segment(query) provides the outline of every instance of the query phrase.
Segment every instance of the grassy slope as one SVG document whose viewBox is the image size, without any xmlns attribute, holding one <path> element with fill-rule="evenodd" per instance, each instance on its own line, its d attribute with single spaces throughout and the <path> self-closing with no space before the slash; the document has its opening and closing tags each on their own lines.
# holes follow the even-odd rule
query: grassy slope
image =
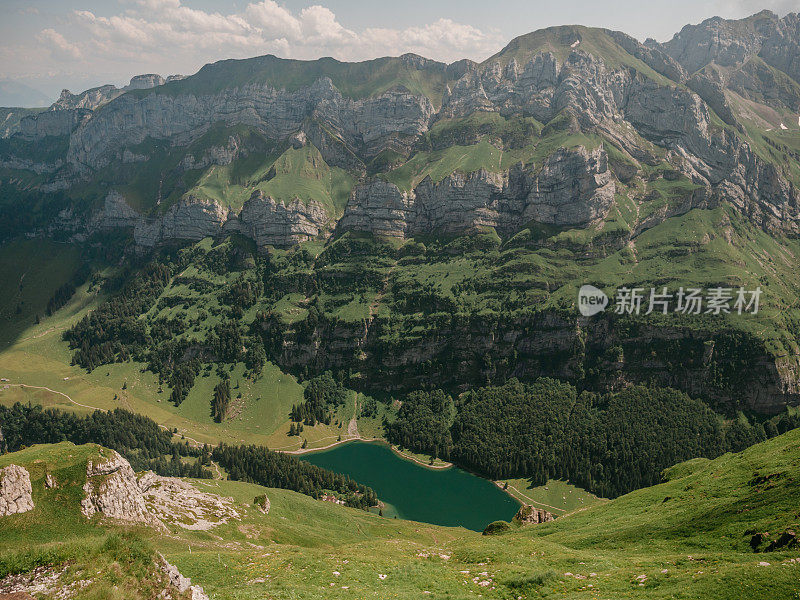
<svg viewBox="0 0 800 600">
<path fill-rule="evenodd" d="M 150 156 L 148 161 L 129 163 L 113 163 L 96 172 L 91 181 L 75 185 L 70 194 L 77 202 L 100 204 L 111 188 L 121 193 L 129 205 L 140 212 L 165 211 L 181 199 L 191 196 L 214 201 L 238 211 L 255 190 L 260 190 L 278 200 L 288 202 L 298 198 L 302 201 L 316 200 L 333 215 L 340 216 L 355 182 L 351 175 L 339 168 L 327 165 L 317 149 L 311 144 L 297 150 L 268 139 L 253 128 L 244 125 L 230 126 L 215 124 L 201 137 L 185 147 L 174 147 L 164 141 L 149 139 L 128 149 L 134 154 Z M 199 163 L 212 148 L 229 146 L 232 137 L 243 151 L 240 156 L 227 165 L 212 165 L 201 168 L 187 169 L 180 164 L 190 155 Z M 270 171 L 274 166 L 275 176 L 271 178 Z"/>
<path fill-rule="evenodd" d="M 9 405 L 17 401 L 39 402 L 44 405 L 84 412 L 88 409 L 77 404 L 103 409 L 124 408 L 147 415 L 155 421 L 201 442 L 266 443 L 274 430 L 286 422 L 291 405 L 302 401 L 302 388 L 293 377 L 268 362 L 261 377 L 253 382 L 242 377 L 243 365 L 237 365 L 231 375 L 233 383 L 241 385 L 233 393 L 242 393 L 244 407 L 236 417 L 221 424 L 214 423 L 210 415 L 210 402 L 217 375 L 198 378 L 196 386 L 184 404 L 176 408 L 169 401 L 169 389 L 159 394 L 157 376 L 142 370 L 144 365 L 133 363 L 107 365 L 89 373 L 79 367 L 71 365 L 71 352 L 61 338 L 62 333 L 98 303 L 97 291 L 83 285 L 68 304 L 51 317 L 44 317 L 44 307 L 54 291 L 78 265 L 78 254 L 75 247 L 38 242 L 17 242 L 0 248 L 0 265 L 5 280 L 18 282 L 24 273 L 23 297 L 32 308 L 23 320 L 18 320 L 12 309 L 18 302 L 17 286 L 8 286 L 6 296 L 1 298 L 3 314 L 11 312 L 12 319 L 1 330 L 4 336 L 0 341 L 0 377 L 10 381 L 0 386 L 0 402 Z M 33 325 L 34 312 L 42 313 L 41 324 Z M 52 392 L 36 388 L 19 388 L 20 384 L 49 388 Z M 71 398 L 75 403 L 63 396 L 53 392 L 61 392 Z"/>
<path fill-rule="evenodd" d="M 79 266 L 79 251 L 73 246 L 38 240 L 36 241 L 16 241 L 0 249 L 0 279 L 3 283 L 0 287 L 0 345 L 7 343 L 33 324 L 37 315 L 44 318 L 47 304 L 56 289 L 70 279 Z"/>
<path fill-rule="evenodd" d="M 174 530 L 166 537 L 147 531 L 148 541 L 217 600 L 260 598 L 436 597 L 543 598 L 740 598 L 744 594 L 767 598 L 795 598 L 799 588 L 797 550 L 754 555 L 749 546 L 750 531 L 768 531 L 775 537 L 786 528 L 797 528 L 798 480 L 800 476 L 800 431 L 794 431 L 736 454 L 684 463 L 667 471 L 668 482 L 591 507 L 542 526 L 529 526 L 498 537 L 487 537 L 463 530 L 382 518 L 372 514 L 324 503 L 287 491 L 265 490 L 273 504 L 268 516 L 248 508 L 254 496 L 265 491 L 258 486 L 226 481 L 201 482 L 205 490 L 234 497 L 244 514 L 243 521 L 222 526 L 209 533 Z M 3 566 L 10 564 L 29 551 L 47 546 L 63 559 L 77 550 L 48 524 L 61 519 L 77 538 L 103 535 L 99 527 L 82 524 L 70 502 L 43 500 L 43 464 L 34 464 L 34 512 L 5 520 L 0 533 Z M 0 459 L 0 464 L 46 462 L 50 471 L 73 469 L 77 486 L 81 476 L 73 460 L 84 450 L 63 444 L 53 447 L 38 447 Z"/>
<path fill-rule="evenodd" d="M 426 136 L 426 143 L 441 149 L 417 152 L 407 161 L 380 176 L 393 183 L 406 192 L 411 190 L 427 177 L 436 183 L 455 172 L 470 173 L 483 169 L 495 173 L 505 171 L 520 162 L 540 169 L 547 157 L 560 148 L 571 148 L 582 146 L 592 150 L 602 142 L 597 136 L 571 132 L 561 126 L 562 116 L 557 116 L 543 134 L 541 124 L 526 118 L 529 134 L 516 142 L 514 147 L 503 151 L 504 143 L 496 138 L 511 134 L 511 128 L 520 128 L 520 123 L 493 113 L 475 113 L 465 118 L 444 120 L 437 123 Z M 456 144 L 446 145 L 445 140 L 460 135 L 482 138 L 476 143 L 464 146 Z"/>
</svg>

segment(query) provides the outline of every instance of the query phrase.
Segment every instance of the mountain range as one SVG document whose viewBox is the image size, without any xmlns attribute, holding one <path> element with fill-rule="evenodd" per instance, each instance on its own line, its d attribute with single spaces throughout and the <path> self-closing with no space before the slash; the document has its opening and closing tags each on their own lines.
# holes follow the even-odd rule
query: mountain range
<svg viewBox="0 0 800 600">
<path fill-rule="evenodd" d="M 276 339 L 271 358 L 285 369 L 361 368 L 386 359 L 367 385 L 410 389 L 439 377 L 454 386 L 548 375 L 610 388 L 628 381 L 659 381 L 728 407 L 775 413 L 800 400 L 800 370 L 797 259 L 800 212 L 800 17 L 762 12 L 742 20 L 713 19 L 685 27 L 667 43 L 640 42 L 621 32 L 578 26 L 553 27 L 518 37 L 483 63 L 462 60 L 448 65 L 411 54 L 356 63 L 287 60 L 270 56 L 216 62 L 187 77 L 138 76 L 124 89 L 106 86 L 75 95 L 67 92 L 46 111 L 9 109 L 0 149 L 0 235 L 7 238 L 25 234 L 80 242 L 115 233 L 130 234 L 136 251 L 239 234 L 261 250 L 298 248 L 307 243 L 327 240 L 330 249 L 308 264 L 313 285 L 289 284 L 268 310 L 271 320 L 263 325 Z M 638 320 L 632 331 L 626 319 L 601 315 L 602 326 L 588 329 L 574 309 L 576 289 L 588 281 L 608 291 L 625 286 L 763 287 L 764 298 L 759 315 Z M 430 296 L 422 312 L 437 313 L 449 306 L 482 322 L 480 327 L 426 320 L 418 340 L 392 350 L 386 336 L 399 318 L 411 332 L 421 319 L 409 295 Z M 344 276 L 377 260 L 355 299 L 320 282 L 333 270 Z M 286 317 L 283 307 L 300 314 L 328 293 L 320 324 Z M 363 235 L 396 249 L 387 263 L 382 249 L 351 247 Z M 410 255 L 429 266 L 423 282 Z M 453 343 L 463 334 L 471 341 L 462 348 Z M 473 240 L 452 248 L 451 239 Z M 417 367 L 433 365 L 424 377 Z"/>
</svg>

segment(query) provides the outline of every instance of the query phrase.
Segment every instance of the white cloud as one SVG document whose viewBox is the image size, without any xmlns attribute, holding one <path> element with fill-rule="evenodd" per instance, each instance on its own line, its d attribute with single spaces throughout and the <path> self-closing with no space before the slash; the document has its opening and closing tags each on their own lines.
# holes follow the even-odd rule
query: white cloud
<svg viewBox="0 0 800 600">
<path fill-rule="evenodd" d="M 119 81 L 139 72 L 192 73 L 205 63 L 228 58 L 241 58 L 271 53 L 288 58 L 312 59 L 324 56 L 332 56 L 341 60 L 362 60 L 411 52 L 447 62 L 462 58 L 483 59 L 500 48 L 503 41 L 497 31 L 487 31 L 448 19 L 406 28 L 369 28 L 358 31 L 345 26 L 329 8 L 316 4 L 295 12 L 273 0 L 253 0 L 240 11 L 225 13 L 196 9 L 179 0 L 122 0 L 123 6 L 117 13 L 103 16 L 88 10 L 75 10 L 66 21 L 38 33 L 36 46 L 0 47 L 0 64 L 0 68 L 29 75 L 44 74 L 56 68 L 60 71 L 118 73 Z M 4 56 L 13 54 L 17 60 L 5 61 Z"/>
<path fill-rule="evenodd" d="M 81 55 L 80 49 L 74 44 L 68 41 L 63 35 L 51 28 L 43 29 L 38 35 L 37 39 L 45 49 L 49 51 L 52 57 L 58 60 L 71 59 L 79 59 Z"/>
<path fill-rule="evenodd" d="M 384 49 L 385 53 L 394 54 L 413 52 L 424 56 L 446 61 L 468 58 L 476 59 L 485 58 L 501 48 L 500 36 L 492 32 L 487 33 L 470 25 L 457 23 L 449 19 L 440 19 L 433 23 L 417 27 L 411 27 L 403 30 L 380 28 L 372 28 L 365 30 L 362 37 L 364 41 L 377 51 Z"/>
</svg>

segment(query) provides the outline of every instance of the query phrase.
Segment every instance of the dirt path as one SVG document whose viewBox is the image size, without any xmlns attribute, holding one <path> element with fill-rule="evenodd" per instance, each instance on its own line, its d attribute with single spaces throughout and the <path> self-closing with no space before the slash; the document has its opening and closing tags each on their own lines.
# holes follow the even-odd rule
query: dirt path
<svg viewBox="0 0 800 600">
<path fill-rule="evenodd" d="M 100 408 L 79 403 L 66 394 L 62 392 L 57 391 L 44 386 L 37 386 L 25 384 L 5 384 L 10 387 L 14 387 L 36 389 L 44 390 L 63 397 L 73 404 L 78 406 L 92 410 L 100 410 L 104 412 L 108 410 Z"/>
<path fill-rule="evenodd" d="M 354 402 L 354 412 L 352 417 L 348 424 L 347 435 L 355 438 L 359 438 L 358 425 L 357 420 L 359 407 L 358 406 L 358 395 L 356 391 Z"/>
<path fill-rule="evenodd" d="M 104 412 L 108 412 L 108 409 L 88 405 L 77 402 L 65 393 L 57 391 L 45 386 L 38 386 L 26 384 L 19 384 L 5 383 L 4 385 L 11 387 L 27 388 L 44 390 L 57 395 L 64 397 L 72 404 L 80 407 Z M 192 442 L 198 447 L 202 447 L 204 443 L 183 434 L 180 434 L 183 438 Z M 158 424 L 159 427 L 169 432 L 173 431 L 173 429 L 161 424 Z M 216 444 L 208 443 L 209 447 L 213 448 Z"/>
<path fill-rule="evenodd" d="M 512 490 L 517 494 L 508 494 L 517 499 L 523 498 L 528 501 L 532 505 L 536 505 L 541 506 L 564 513 L 567 513 L 566 509 L 555 507 L 539 501 L 537 501 L 523 493 L 514 486 L 509 484 L 508 489 L 504 489 L 504 483 L 499 481 L 493 482 L 501 489 L 509 493 L 508 490 Z"/>
<path fill-rule="evenodd" d="M 366 438 L 360 436 L 357 426 L 358 402 L 356 397 L 354 413 L 348 424 L 348 432 L 346 437 L 330 436 L 316 440 L 320 441 L 337 438 L 337 441 L 321 447 L 288 450 L 289 446 L 277 448 L 272 446 L 270 450 L 292 454 L 302 454 L 329 449 L 341 444 L 357 440 L 365 442 L 386 441 L 381 438 Z M 102 408 L 79 403 L 65 393 L 54 390 L 48 387 L 23 384 L 5 383 L 10 387 L 37 389 L 44 390 L 63 397 L 73 404 L 87 409 L 108 412 L 108 410 Z M 389 444 L 390 449 L 404 458 L 431 469 L 446 469 L 452 467 L 451 462 L 444 465 L 431 465 L 404 453 L 394 446 Z M 183 439 L 190 441 L 197 447 L 201 447 L 206 443 L 211 449 L 217 445 L 209 442 L 201 442 L 182 433 L 175 434 L 172 428 L 159 424 L 160 428 L 175 435 L 181 435 Z M 212 462 L 219 479 L 222 479 L 222 474 L 217 464 Z"/>
</svg>

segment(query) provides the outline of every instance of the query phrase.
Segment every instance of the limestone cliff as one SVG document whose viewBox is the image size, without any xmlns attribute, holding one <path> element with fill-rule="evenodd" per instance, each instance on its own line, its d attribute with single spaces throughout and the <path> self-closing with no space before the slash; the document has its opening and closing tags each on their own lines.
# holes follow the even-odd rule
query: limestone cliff
<svg viewBox="0 0 800 600">
<path fill-rule="evenodd" d="M 206 237 L 216 237 L 224 234 L 241 233 L 253 239 L 260 248 L 266 246 L 287 247 L 314 238 L 330 230 L 332 226 L 331 218 L 325 208 L 315 201 L 304 202 L 298 199 L 288 202 L 277 201 L 259 191 L 254 192 L 238 213 L 213 201 L 190 196 L 181 200 L 162 213 L 143 215 L 130 207 L 120 193 L 113 191 L 108 193 L 101 209 L 93 213 L 88 221 L 70 209 L 63 210 L 56 224 L 57 230 L 70 232 L 75 238 L 80 240 L 97 231 L 130 228 L 136 244 L 143 248 L 151 248 L 160 244 L 178 241 L 197 241 Z"/>
<path fill-rule="evenodd" d="M 24 468 L 16 465 L 10 465 L 0 470 L 0 517 L 23 513 L 34 509 L 34 505 L 32 495 L 32 490 L 30 478 L 28 471 Z"/>
<path fill-rule="evenodd" d="M 146 248 L 166 241 L 239 231 L 263 245 L 288 245 L 331 231 L 362 230 L 398 238 L 437 231 L 455 233 L 489 225 L 507 233 L 529 221 L 577 227 L 604 218 L 617 189 L 615 180 L 629 182 L 640 170 L 635 161 L 651 165 L 663 159 L 714 198 L 729 202 L 764 229 L 792 235 L 800 232 L 800 202 L 792 165 L 800 152 L 768 139 L 780 154 L 761 151 L 743 123 L 742 103 L 756 102 L 750 113 L 763 115 L 765 110 L 795 111 L 800 100 L 798 78 L 800 17 L 762 13 L 741 21 L 713 19 L 683 29 L 671 42 L 641 44 L 623 33 L 575 26 L 551 28 L 516 38 L 502 51 L 480 64 L 462 60 L 449 66 L 412 55 L 349 65 L 328 60 L 291 62 L 271 57 L 211 64 L 187 79 L 136 76 L 124 89 L 103 86 L 75 95 L 65 92 L 51 110 L 21 118 L 16 138 L 45 146 L 51 160 L 36 159 L 16 143 L 0 151 L 0 163 L 9 169 L 30 170 L 44 176 L 39 189 L 50 193 L 95 179 L 99 170 L 111 169 L 121 185 L 103 183 L 115 194 L 141 170 L 158 169 L 151 161 L 159 152 L 180 152 L 219 126 L 250 128 L 277 145 L 313 142 L 328 165 L 344 169 L 360 182 L 338 224 L 321 215 L 319 205 L 254 198 L 239 213 L 188 194 L 184 173 L 232 164 L 258 153 L 232 135 L 210 147 L 182 155 L 178 166 L 159 173 L 159 178 L 175 180 L 172 196 L 184 199 L 163 209 L 160 194 L 144 203 L 155 207 L 138 216 L 102 207 L 100 213 L 80 219 L 106 227 L 134 226 L 137 243 Z M 545 125 L 541 138 L 560 142 L 537 154 L 536 164 L 451 171 L 403 192 L 375 177 L 408 160 L 424 146 L 433 127 L 481 113 L 534 118 Z M 635 159 L 626 175 L 610 169 L 600 139 Z M 570 138 L 574 134 L 595 138 L 599 150 L 583 151 Z M 514 143 L 490 131 L 487 135 L 501 152 L 514 148 Z M 380 75 L 389 66 L 398 69 L 392 77 Z"/>
<path fill-rule="evenodd" d="M 504 173 L 491 173 L 483 169 L 466 175 L 457 171 L 437 183 L 427 177 L 410 192 L 401 192 L 396 185 L 379 179 L 357 187 L 338 225 L 340 231 L 350 230 L 371 232 L 377 235 L 402 238 L 433 233 L 453 234 L 492 226 L 502 233 L 512 233 L 533 220 L 546 224 L 579 226 L 586 225 L 604 217 L 613 202 L 615 187 L 605 151 L 601 147 L 590 151 L 582 146 L 568 150 L 562 148 L 553 153 L 538 170 L 520 165 Z"/>
<path fill-rule="evenodd" d="M 147 139 L 164 139 L 179 138 L 185 143 L 202 135 L 212 123 L 244 124 L 256 127 L 270 137 L 278 139 L 286 138 L 298 130 L 306 119 L 313 116 L 328 123 L 349 143 L 365 148 L 366 154 L 376 155 L 383 147 L 383 142 L 398 133 L 413 137 L 425 132 L 435 110 L 429 99 L 402 91 L 391 90 L 377 96 L 356 100 L 344 97 L 328 77 L 321 77 L 312 86 L 293 91 L 277 90 L 268 85 L 254 84 L 224 89 L 218 93 L 205 95 L 153 93 L 143 96 L 125 94 L 105 106 L 71 136 L 67 157 L 69 162 L 77 167 L 97 168 L 110 163 L 117 148 L 137 144 Z"/>
<path fill-rule="evenodd" d="M 88 461 L 86 472 L 86 482 L 83 488 L 84 498 L 81 502 L 81 513 L 88 518 L 98 513 L 105 518 L 148 525 L 161 529 L 165 528 L 162 522 L 149 511 L 134 472 L 129 463 L 114 450 L 101 450 L 101 458 Z"/>
</svg>

